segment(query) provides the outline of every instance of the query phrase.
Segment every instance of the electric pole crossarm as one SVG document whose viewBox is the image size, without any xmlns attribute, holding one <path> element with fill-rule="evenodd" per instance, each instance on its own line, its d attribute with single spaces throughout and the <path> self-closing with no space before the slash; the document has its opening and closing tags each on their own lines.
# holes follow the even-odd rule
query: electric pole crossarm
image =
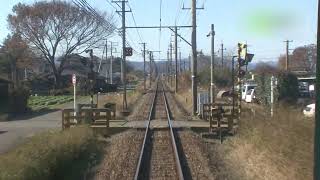
<svg viewBox="0 0 320 180">
<path fill-rule="evenodd" d="M 149 29 L 156 28 L 154 29 L 165 28 L 176 28 L 174 27 L 183 28 L 192 28 L 192 26 L 132 26 L 130 27 L 130 26 L 125 28 L 130 29 L 135 29 L 133 28 L 145 29 Z"/>
</svg>

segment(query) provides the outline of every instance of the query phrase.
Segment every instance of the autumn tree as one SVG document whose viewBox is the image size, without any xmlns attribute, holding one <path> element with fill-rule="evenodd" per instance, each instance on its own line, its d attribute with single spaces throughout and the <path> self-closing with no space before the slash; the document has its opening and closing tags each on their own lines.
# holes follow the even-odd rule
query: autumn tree
<svg viewBox="0 0 320 180">
<path fill-rule="evenodd" d="M 300 47 L 299 47 L 295 49 L 294 50 L 290 56 L 289 54 L 289 70 L 297 70 L 302 71 L 315 72 L 316 59 L 317 59 L 316 45 L 312 44 L 309 45 Z M 281 69 L 285 69 L 286 63 L 286 56 L 283 55 L 279 57 L 279 60 L 278 62 L 280 70 Z"/>
<path fill-rule="evenodd" d="M 67 56 L 73 53 L 81 53 L 90 48 L 98 47 L 102 43 L 104 38 L 112 34 L 115 29 L 112 16 L 100 13 L 98 16 L 94 15 L 70 2 L 56 0 L 58 1 L 40 1 L 30 5 L 19 3 L 13 7 L 13 13 L 8 16 L 9 27 L 13 32 L 18 34 L 31 45 L 39 50 L 44 58 L 49 63 L 53 73 L 56 87 L 60 87 L 61 83 L 61 74 L 67 60 Z M 57 62 L 58 57 L 62 61 Z"/>
<path fill-rule="evenodd" d="M 263 62 L 261 62 L 257 63 L 257 64 L 253 70 L 254 73 L 256 74 L 260 74 L 273 75 L 278 73 L 279 72 L 278 68 L 271 65 L 267 63 Z"/>
<path fill-rule="evenodd" d="M 1 61 L 4 66 L 7 68 L 2 71 L 5 73 L 7 73 L 14 85 L 14 87 L 18 87 L 19 83 L 18 69 L 23 69 L 31 66 L 32 64 L 33 57 L 35 57 L 35 55 L 30 48 L 27 43 L 23 40 L 19 34 L 14 34 L 12 35 L 8 35 L 6 39 L 4 41 L 3 45 L 1 49 L 2 53 Z"/>
</svg>

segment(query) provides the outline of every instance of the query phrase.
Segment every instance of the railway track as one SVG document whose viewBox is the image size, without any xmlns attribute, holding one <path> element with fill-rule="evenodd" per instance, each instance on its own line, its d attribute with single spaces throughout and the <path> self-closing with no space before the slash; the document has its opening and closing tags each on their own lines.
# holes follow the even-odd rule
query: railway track
<svg viewBox="0 0 320 180">
<path fill-rule="evenodd" d="M 156 87 L 156 90 L 154 94 L 153 101 L 150 107 L 148 119 L 143 142 L 141 148 L 139 159 L 138 161 L 134 178 L 135 180 L 156 179 L 184 179 L 181 166 L 177 148 L 176 142 L 171 122 L 170 112 L 162 82 L 158 79 Z M 153 128 L 150 125 L 152 120 L 158 120 L 167 121 L 167 126 L 161 129 Z"/>
</svg>

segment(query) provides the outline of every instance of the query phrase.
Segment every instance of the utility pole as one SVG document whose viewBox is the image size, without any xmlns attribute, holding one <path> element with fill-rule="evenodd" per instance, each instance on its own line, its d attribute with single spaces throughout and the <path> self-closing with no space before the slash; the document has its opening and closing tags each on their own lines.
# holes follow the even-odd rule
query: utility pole
<svg viewBox="0 0 320 180">
<path fill-rule="evenodd" d="M 214 39 L 215 37 L 214 24 L 211 24 L 211 30 L 209 34 L 206 36 L 211 36 L 211 81 L 210 88 L 211 86 L 210 91 L 210 103 L 214 103 L 214 80 L 213 82 L 214 76 Z"/>
<path fill-rule="evenodd" d="M 174 39 L 175 43 L 175 93 L 179 92 L 178 91 L 178 48 L 177 33 L 177 26 L 175 26 L 175 41 Z"/>
<path fill-rule="evenodd" d="M 186 62 L 184 58 L 183 64 L 184 62 L 183 67 L 185 73 L 186 70 Z"/>
<path fill-rule="evenodd" d="M 192 75 L 192 109 L 193 115 L 196 115 L 197 109 L 197 35 L 196 37 L 197 29 L 197 20 L 196 22 L 197 9 L 204 9 L 204 7 L 200 8 L 197 8 L 196 3 L 197 5 L 196 0 L 191 0 L 192 2 L 192 7 L 190 8 L 187 8 L 183 7 L 182 9 L 186 10 L 190 10 L 191 8 L 192 17 L 192 33 L 191 37 L 192 51 L 192 69 L 191 67 Z"/>
<path fill-rule="evenodd" d="M 109 69 L 110 75 L 110 84 L 113 84 L 113 43 L 115 42 L 111 42 L 111 51 L 110 66 L 110 71 Z"/>
<path fill-rule="evenodd" d="M 121 11 L 122 18 L 122 55 L 122 62 L 121 67 L 122 71 L 121 76 L 123 87 L 123 111 L 127 111 L 127 98 L 126 94 L 127 89 L 126 84 L 126 47 L 126 12 L 131 12 L 131 9 L 130 11 L 126 11 L 126 2 L 129 2 L 126 0 L 121 0 L 117 1 L 111 1 L 114 3 L 121 3 L 121 9 L 123 10 L 119 11 L 116 12 L 120 13 Z"/>
<path fill-rule="evenodd" d="M 191 60 L 191 56 L 190 53 L 188 57 L 189 63 L 189 70 L 191 73 L 191 63 L 192 65 Z"/>
<path fill-rule="evenodd" d="M 152 76 L 152 51 L 149 51 L 149 57 L 150 61 L 149 66 L 149 88 L 151 88 Z"/>
<path fill-rule="evenodd" d="M 292 41 L 287 40 L 283 42 L 287 43 L 286 44 L 286 57 L 285 70 L 288 71 L 289 71 L 289 43 L 294 41 L 290 40 Z"/>
<path fill-rule="evenodd" d="M 170 53 L 168 49 L 167 54 L 167 63 L 166 64 L 167 68 L 166 66 L 167 70 L 167 80 L 169 84 L 170 73 L 170 71 L 169 67 L 170 69 L 169 63 L 170 65 Z"/>
<path fill-rule="evenodd" d="M 182 70 L 181 55 L 181 50 L 180 48 L 179 55 L 179 71 L 180 73 L 184 70 Z"/>
<path fill-rule="evenodd" d="M 320 51 L 320 27 L 319 29 L 320 23 L 320 18 L 319 20 L 320 14 L 320 2 L 318 2 L 318 18 L 317 37 L 317 51 L 318 57 L 317 55 L 316 72 L 316 89 L 315 87 L 316 92 L 315 95 L 316 93 L 315 118 L 315 122 L 314 145 L 314 172 L 313 174 L 314 178 L 312 179 L 316 180 L 320 179 L 320 109 L 319 104 L 320 106 L 320 100 L 319 96 L 320 92 L 320 55 L 319 57 Z"/>
<path fill-rule="evenodd" d="M 222 42 L 221 44 L 221 50 L 220 48 L 221 52 L 221 63 L 222 69 L 224 66 L 224 50 L 227 50 L 224 48 L 224 44 Z"/>
<path fill-rule="evenodd" d="M 106 40 L 105 48 L 106 54 L 106 81 L 108 81 L 108 70 L 107 66 L 108 58 L 108 41 Z"/>
<path fill-rule="evenodd" d="M 237 83 L 239 88 L 238 91 L 238 117 L 240 120 L 241 113 L 241 109 L 242 93 L 242 82 L 240 76 L 238 75 L 237 78 Z M 238 73 L 241 71 L 241 67 L 239 61 L 240 63 L 241 55 L 241 46 L 239 42 L 238 47 Z"/>
<path fill-rule="evenodd" d="M 92 49 L 88 49 L 84 52 L 87 53 L 89 53 L 90 57 L 90 72 L 89 79 L 91 88 L 90 93 L 90 100 L 91 108 L 93 108 L 93 97 L 94 91 L 93 93 L 94 89 L 94 72 L 93 67 L 94 69 L 93 58 L 93 51 Z"/>
<path fill-rule="evenodd" d="M 170 44 L 170 63 L 169 68 L 170 66 L 170 78 L 171 86 L 173 86 L 173 82 L 172 71 L 172 63 L 173 65 L 172 60 L 173 60 L 172 55 L 173 51 L 172 53 L 173 49 L 171 42 Z"/>
<path fill-rule="evenodd" d="M 146 69 L 146 64 L 145 66 L 146 62 L 146 43 L 141 43 L 143 46 L 143 51 L 144 65 L 144 69 L 143 67 L 144 71 L 143 70 L 144 74 L 143 72 L 144 77 L 144 93 L 146 90 L 146 73 L 145 75 Z"/>
<path fill-rule="evenodd" d="M 197 29 L 196 31 L 197 25 L 196 17 L 197 13 L 197 9 L 204 9 L 204 7 L 200 8 L 197 8 L 196 3 L 197 5 L 196 0 L 191 0 L 192 2 L 192 7 L 190 8 L 186 8 L 184 7 L 181 9 L 186 10 L 190 10 L 191 8 L 192 18 L 192 33 L 191 37 L 192 51 L 192 65 L 191 69 L 192 73 L 192 111 L 193 115 L 196 115 L 197 109 L 197 35 L 196 37 Z"/>
</svg>

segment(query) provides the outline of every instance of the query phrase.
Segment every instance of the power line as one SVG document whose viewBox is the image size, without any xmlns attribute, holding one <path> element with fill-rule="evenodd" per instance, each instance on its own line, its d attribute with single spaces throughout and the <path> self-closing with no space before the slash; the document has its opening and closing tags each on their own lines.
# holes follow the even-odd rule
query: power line
<svg viewBox="0 0 320 180">
<path fill-rule="evenodd" d="M 134 25 L 137 26 L 137 24 L 133 13 L 132 9 L 129 4 L 130 3 L 127 4 L 128 6 L 131 10 L 131 15 L 134 22 Z M 143 41 L 138 29 L 136 27 L 136 30 L 142 44 Z"/>
</svg>

